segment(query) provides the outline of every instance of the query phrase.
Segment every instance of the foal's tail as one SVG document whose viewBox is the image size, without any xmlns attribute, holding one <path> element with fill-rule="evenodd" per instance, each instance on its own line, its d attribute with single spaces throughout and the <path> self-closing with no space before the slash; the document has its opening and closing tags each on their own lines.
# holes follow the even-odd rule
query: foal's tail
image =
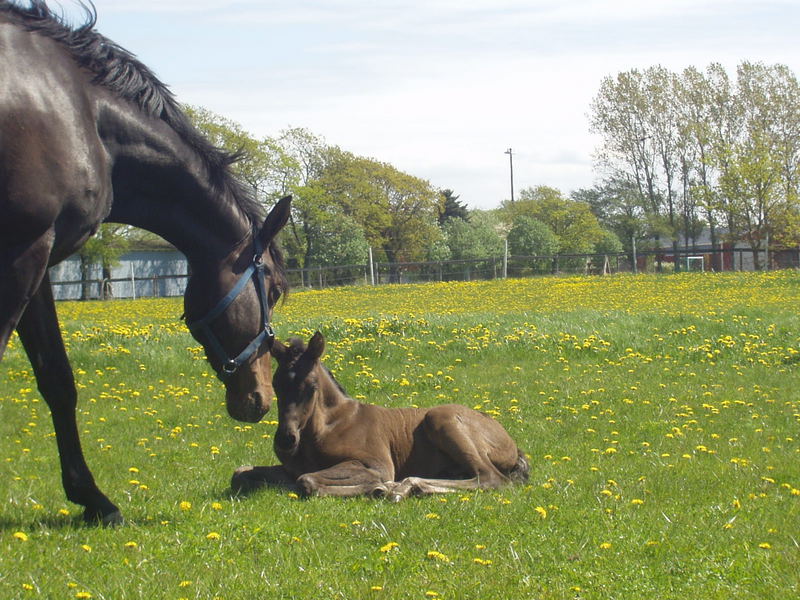
<svg viewBox="0 0 800 600">
<path fill-rule="evenodd" d="M 529 477 L 530 467 L 528 462 L 524 454 L 521 450 L 518 450 L 518 458 L 516 464 L 508 474 L 508 476 L 513 482 L 522 483 L 527 482 Z"/>
</svg>

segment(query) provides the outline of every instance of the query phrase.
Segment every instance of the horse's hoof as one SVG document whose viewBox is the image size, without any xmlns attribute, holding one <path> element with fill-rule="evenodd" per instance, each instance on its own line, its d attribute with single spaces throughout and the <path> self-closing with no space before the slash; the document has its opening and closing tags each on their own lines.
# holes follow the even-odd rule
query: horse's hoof
<svg viewBox="0 0 800 600">
<path fill-rule="evenodd" d="M 118 509 L 103 515 L 99 510 L 87 508 L 84 512 L 83 517 L 84 522 L 89 525 L 96 525 L 98 524 L 104 527 L 113 527 L 121 525 L 124 523 L 124 519 L 121 513 Z"/>
<path fill-rule="evenodd" d="M 112 513 L 107 515 L 102 518 L 101 523 L 104 527 L 115 527 L 120 526 L 124 524 L 124 519 L 120 511 L 116 511 Z"/>
<path fill-rule="evenodd" d="M 397 503 L 403 500 L 403 496 L 402 495 L 397 493 L 394 493 L 389 496 L 389 500 L 394 503 Z"/>
</svg>

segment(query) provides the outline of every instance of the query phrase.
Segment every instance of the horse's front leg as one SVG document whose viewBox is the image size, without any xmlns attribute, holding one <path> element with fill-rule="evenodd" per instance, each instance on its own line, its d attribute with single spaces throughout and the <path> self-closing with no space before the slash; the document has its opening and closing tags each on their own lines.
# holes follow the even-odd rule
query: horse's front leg
<svg viewBox="0 0 800 600">
<path fill-rule="evenodd" d="M 391 487 L 390 477 L 382 468 L 369 467 L 359 461 L 353 460 L 338 464 L 326 469 L 302 475 L 296 480 L 301 492 L 306 495 L 329 496 L 354 496 L 367 494 L 376 497 L 382 497 L 386 495 Z"/>
<path fill-rule="evenodd" d="M 54 425 L 62 471 L 62 481 L 68 500 L 85 506 L 84 519 L 89 522 L 100 521 L 104 524 L 115 524 L 121 521 L 120 511 L 98 488 L 84 458 L 80 443 L 76 419 L 77 394 L 72 372 L 60 333 L 49 278 L 45 275 L 41 284 L 31 299 L 18 324 L 17 331 L 33 368 L 40 392 L 50 408 Z"/>
</svg>

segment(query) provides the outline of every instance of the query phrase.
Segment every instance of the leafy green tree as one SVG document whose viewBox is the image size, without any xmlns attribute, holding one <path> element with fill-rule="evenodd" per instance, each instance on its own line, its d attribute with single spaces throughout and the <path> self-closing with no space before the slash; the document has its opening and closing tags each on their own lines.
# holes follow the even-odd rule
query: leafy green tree
<svg viewBox="0 0 800 600">
<path fill-rule="evenodd" d="M 772 153 L 763 139 L 754 137 L 730 149 L 725 158 L 727 165 L 719 181 L 720 190 L 727 199 L 727 208 L 732 211 L 730 220 L 734 224 L 737 235 L 747 241 L 753 253 L 754 265 L 756 269 L 761 269 L 760 251 L 764 250 L 773 220 L 787 205 L 781 184 L 781 166 L 779 157 Z"/>
<path fill-rule="evenodd" d="M 352 217 L 340 213 L 316 221 L 310 226 L 311 232 L 310 238 L 313 242 L 308 257 L 308 266 L 330 266 L 364 264 L 368 261 L 369 246 L 363 234 L 363 230 Z"/>
<path fill-rule="evenodd" d="M 81 299 L 86 300 L 90 298 L 90 287 L 89 282 L 92 265 L 100 265 L 102 272 L 102 281 L 100 291 L 100 297 L 105 300 L 111 298 L 112 289 L 110 283 L 112 267 L 117 265 L 122 254 L 126 252 L 130 245 L 127 233 L 131 229 L 127 226 L 118 224 L 103 224 L 94 235 L 90 238 L 78 252 L 82 282 Z"/>
<path fill-rule="evenodd" d="M 559 245 L 559 252 L 580 254 L 592 252 L 595 244 L 603 234 L 595 216 L 588 204 L 564 197 L 559 190 L 544 186 L 522 189 L 518 201 L 503 203 L 503 209 L 506 214 L 506 220 L 512 224 L 521 216 L 531 217 L 547 225 L 557 237 Z"/>
<path fill-rule="evenodd" d="M 501 256 L 503 249 L 503 240 L 491 225 L 479 219 L 472 219 L 468 221 L 460 219 L 451 219 L 445 223 L 442 229 L 452 260 L 473 260 Z"/>
<path fill-rule="evenodd" d="M 551 256 L 557 254 L 559 250 L 559 240 L 550 228 L 544 223 L 530 216 L 519 215 L 514 221 L 508 235 L 509 254 L 521 256 Z"/>
<path fill-rule="evenodd" d="M 606 230 L 604 229 L 600 238 L 595 244 L 594 253 L 599 254 L 617 254 L 623 252 L 624 248 L 623 245 L 616 234 L 612 231 Z"/>
</svg>

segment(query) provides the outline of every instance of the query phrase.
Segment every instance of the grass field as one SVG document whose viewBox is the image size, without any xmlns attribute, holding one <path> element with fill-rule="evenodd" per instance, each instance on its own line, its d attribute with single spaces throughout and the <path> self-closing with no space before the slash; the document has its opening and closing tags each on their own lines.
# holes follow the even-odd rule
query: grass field
<svg viewBox="0 0 800 600">
<path fill-rule="evenodd" d="M 279 337 L 308 336 L 318 328 L 328 337 L 327 364 L 352 396 L 388 406 L 458 402 L 497 417 L 531 458 L 531 480 L 524 486 L 409 500 L 399 505 L 367 499 L 300 498 L 272 489 L 239 499 L 228 492 L 229 475 L 241 464 L 273 464 L 274 410 L 257 426 L 234 422 L 225 414 L 223 390 L 180 321 L 180 300 L 60 304 L 59 311 L 81 394 L 79 416 L 85 452 L 101 488 L 122 508 L 128 524 L 111 530 L 81 525 L 79 509 L 63 496 L 51 423 L 17 339 L 0 365 L 0 598 L 210 599 L 279 598 L 417 599 L 596 598 L 796 598 L 800 590 L 800 272 L 553 278 L 297 292 L 275 311 Z"/>
</svg>

